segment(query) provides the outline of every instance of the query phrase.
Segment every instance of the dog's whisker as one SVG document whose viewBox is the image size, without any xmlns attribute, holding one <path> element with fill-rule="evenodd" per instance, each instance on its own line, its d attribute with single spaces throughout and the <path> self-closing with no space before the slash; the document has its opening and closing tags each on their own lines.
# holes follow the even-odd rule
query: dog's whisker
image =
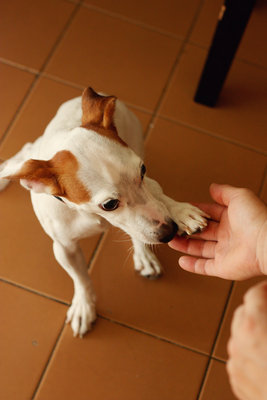
<svg viewBox="0 0 267 400">
<path fill-rule="evenodd" d="M 126 257 L 122 266 L 122 268 L 126 268 L 125 267 L 128 261 L 130 256 L 132 255 L 134 251 L 134 247 L 132 246 L 130 247 L 129 248 L 127 252 L 128 252 L 128 253 Z"/>
</svg>

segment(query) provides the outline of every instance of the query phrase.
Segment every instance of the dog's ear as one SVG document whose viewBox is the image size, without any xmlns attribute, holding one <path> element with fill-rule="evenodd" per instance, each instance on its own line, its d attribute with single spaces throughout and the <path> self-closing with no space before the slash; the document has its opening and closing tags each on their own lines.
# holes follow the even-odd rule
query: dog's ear
<svg viewBox="0 0 267 400">
<path fill-rule="evenodd" d="M 0 177 L 11 180 L 20 180 L 20 182 L 26 189 L 31 190 L 36 193 L 47 193 L 60 196 L 64 194 L 59 182 L 57 174 L 52 164 L 52 160 L 47 161 L 30 159 L 20 166 L 15 165 L 8 167 L 1 172 Z"/>
<path fill-rule="evenodd" d="M 0 178 L 3 178 L 11 180 L 20 180 L 20 182 L 26 189 L 31 190 L 36 193 L 47 193 L 56 196 L 61 196 L 74 203 L 79 204 L 87 202 L 90 200 L 90 193 L 80 180 L 77 174 L 79 168 L 79 164 L 74 154 L 67 150 L 58 151 L 49 161 L 31 159 L 25 162 L 21 165 L 7 161 L 1 171 L 0 169 Z"/>
<path fill-rule="evenodd" d="M 82 126 L 85 127 L 91 125 L 101 128 L 108 129 L 114 129 L 114 124 L 113 119 L 115 108 L 115 103 L 117 98 L 114 96 L 102 96 L 98 94 L 90 87 L 86 88 L 82 95 Z"/>
</svg>

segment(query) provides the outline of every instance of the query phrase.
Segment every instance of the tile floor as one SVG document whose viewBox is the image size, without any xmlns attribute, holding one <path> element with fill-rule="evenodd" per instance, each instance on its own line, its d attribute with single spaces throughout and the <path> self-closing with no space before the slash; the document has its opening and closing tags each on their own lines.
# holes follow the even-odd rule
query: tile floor
<svg viewBox="0 0 267 400">
<path fill-rule="evenodd" d="M 208 188 L 212 181 L 250 187 L 267 202 L 266 152 L 267 100 L 266 3 L 259 1 L 253 13 L 217 107 L 211 110 L 192 101 L 222 1 L 204 0 L 154 0 L 127 2 L 116 0 L 10 0 L 0 4 L 0 111 L 0 156 L 3 160 L 15 153 L 26 142 L 37 138 L 62 102 L 79 95 L 84 87 L 89 85 L 122 98 L 141 120 L 146 138 L 148 173 L 160 182 L 167 193 L 177 199 L 192 201 L 209 201 Z M 226 345 L 233 311 L 240 302 L 245 291 L 255 280 L 239 283 L 190 275 L 177 267 L 178 254 L 163 244 L 156 251 L 166 271 L 158 281 L 147 281 L 135 275 L 125 235 L 113 228 L 105 234 L 83 241 L 82 245 L 98 298 L 97 309 L 99 317 L 94 329 L 82 340 L 73 338 L 70 327 L 64 324 L 65 314 L 72 297 L 72 283 L 53 258 L 50 239 L 44 234 L 31 208 L 29 194 L 16 184 L 11 184 L 0 196 L 0 398 L 4 400 L 72 400 L 76 399 L 111 400 L 170 400 L 233 400 L 225 371 Z"/>
</svg>

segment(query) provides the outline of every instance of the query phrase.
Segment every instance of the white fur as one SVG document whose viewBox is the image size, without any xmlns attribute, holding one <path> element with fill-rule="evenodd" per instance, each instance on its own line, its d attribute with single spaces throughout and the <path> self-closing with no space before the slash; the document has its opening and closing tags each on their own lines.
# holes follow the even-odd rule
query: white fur
<svg viewBox="0 0 267 400">
<path fill-rule="evenodd" d="M 169 229 L 170 221 L 174 220 L 178 225 L 180 234 L 184 232 L 190 234 L 206 226 L 205 214 L 190 204 L 177 202 L 164 195 L 158 183 L 146 177 L 141 181 L 140 172 L 143 156 L 143 138 L 140 123 L 131 111 L 117 99 L 114 122 L 120 137 L 127 143 L 129 147 L 123 146 L 117 142 L 102 136 L 93 131 L 81 127 L 81 98 L 76 98 L 63 104 L 47 127 L 43 135 L 34 142 L 26 144 L 20 152 L 0 166 L 0 178 L 15 174 L 28 159 L 50 160 L 60 150 L 70 150 L 79 162 L 78 176 L 91 195 L 90 201 L 79 205 L 64 199 L 65 204 L 50 196 L 47 188 L 36 185 L 33 186 L 23 179 L 21 183 L 30 190 L 34 210 L 44 230 L 54 241 L 53 249 L 56 259 L 72 278 L 74 283 L 74 295 L 72 304 L 67 315 L 67 322 L 71 322 L 74 335 L 84 335 L 96 317 L 95 306 L 95 298 L 84 258 L 78 244 L 78 240 L 103 231 L 111 224 L 122 229 L 132 237 L 134 248 L 134 260 L 135 268 L 143 276 L 156 277 L 162 272 L 157 258 L 145 244 L 158 242 L 164 226 Z M 106 212 L 98 206 L 109 199 L 120 199 L 120 204 L 117 210 Z M 4 189 L 9 181 L 2 179 L 0 183 L 0 190 Z"/>
</svg>

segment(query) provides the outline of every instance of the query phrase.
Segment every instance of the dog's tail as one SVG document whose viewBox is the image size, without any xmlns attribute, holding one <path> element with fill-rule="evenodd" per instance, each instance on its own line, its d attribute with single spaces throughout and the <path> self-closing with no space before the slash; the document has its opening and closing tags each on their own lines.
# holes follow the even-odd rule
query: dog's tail
<svg viewBox="0 0 267 400">
<path fill-rule="evenodd" d="M 4 190 L 7 187 L 10 182 L 10 180 L 9 179 L 1 178 L 0 176 L 0 192 Z M 0 159 L 0 173 L 2 169 L 3 170 L 5 162 L 3 161 L 5 160 Z"/>
</svg>

